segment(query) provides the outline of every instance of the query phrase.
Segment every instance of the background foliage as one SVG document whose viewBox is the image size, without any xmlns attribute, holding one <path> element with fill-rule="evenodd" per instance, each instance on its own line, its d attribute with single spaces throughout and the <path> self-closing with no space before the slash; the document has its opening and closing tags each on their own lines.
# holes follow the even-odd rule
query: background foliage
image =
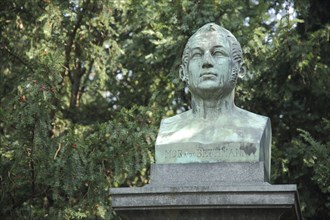
<svg viewBox="0 0 330 220">
<path fill-rule="evenodd" d="M 273 130 L 272 157 L 272 183 L 293 183 L 298 184 L 304 218 L 312 220 L 330 219 L 330 118 L 329 79 L 330 23 L 329 2 L 325 0 L 277 0 L 273 1 L 251 0 L 240 1 L 150 0 L 14 0 L 0 2 L 0 142 L 0 219 L 114 219 L 107 188 L 122 186 L 140 186 L 148 183 L 149 164 L 153 162 L 153 149 L 159 123 L 162 118 L 187 110 L 190 98 L 183 84 L 178 80 L 177 73 L 184 45 L 189 36 L 198 28 L 208 22 L 215 22 L 231 30 L 242 44 L 249 73 L 247 79 L 238 85 L 236 102 L 239 106 L 271 118 Z"/>
</svg>

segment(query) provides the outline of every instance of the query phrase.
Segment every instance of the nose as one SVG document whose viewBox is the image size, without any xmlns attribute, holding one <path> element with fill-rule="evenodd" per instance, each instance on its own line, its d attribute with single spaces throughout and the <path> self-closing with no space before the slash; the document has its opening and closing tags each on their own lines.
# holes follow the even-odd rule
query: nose
<svg viewBox="0 0 330 220">
<path fill-rule="evenodd" d="M 202 63 L 202 68 L 212 68 L 213 66 L 213 62 L 212 58 L 213 59 L 210 53 L 210 52 L 207 51 L 204 55 L 203 64 Z"/>
</svg>

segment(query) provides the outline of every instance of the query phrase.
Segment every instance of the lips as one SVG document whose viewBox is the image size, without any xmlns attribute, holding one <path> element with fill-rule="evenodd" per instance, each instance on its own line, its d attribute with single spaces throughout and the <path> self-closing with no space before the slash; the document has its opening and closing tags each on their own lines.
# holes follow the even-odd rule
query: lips
<svg viewBox="0 0 330 220">
<path fill-rule="evenodd" d="M 203 73 L 199 76 L 202 77 L 215 77 L 218 75 L 216 73 L 210 72 L 207 72 Z"/>
</svg>

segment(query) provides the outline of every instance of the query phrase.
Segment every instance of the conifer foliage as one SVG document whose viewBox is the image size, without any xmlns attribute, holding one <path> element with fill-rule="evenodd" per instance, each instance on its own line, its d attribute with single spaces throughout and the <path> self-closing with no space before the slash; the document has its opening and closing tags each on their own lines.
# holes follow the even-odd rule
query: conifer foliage
<svg viewBox="0 0 330 220">
<path fill-rule="evenodd" d="M 184 84 L 178 80 L 178 69 L 184 44 L 190 35 L 206 22 L 215 22 L 230 30 L 238 39 L 243 48 L 248 69 L 248 78 L 237 85 L 236 102 L 239 106 L 271 118 L 273 130 L 272 157 L 272 183 L 294 183 L 298 185 L 304 217 L 311 220 L 330 219 L 330 157 L 329 122 L 330 96 L 328 87 L 330 83 L 329 56 L 330 17 L 328 12 L 329 2 L 321 0 L 232 1 L 158 0 L 13 0 L 0 2 L 0 208 L 0 219 L 117 219 L 111 208 L 110 187 L 131 186 L 141 186 L 148 183 L 149 165 L 154 162 L 154 144 L 161 118 L 170 116 L 188 109 L 190 99 Z"/>
</svg>

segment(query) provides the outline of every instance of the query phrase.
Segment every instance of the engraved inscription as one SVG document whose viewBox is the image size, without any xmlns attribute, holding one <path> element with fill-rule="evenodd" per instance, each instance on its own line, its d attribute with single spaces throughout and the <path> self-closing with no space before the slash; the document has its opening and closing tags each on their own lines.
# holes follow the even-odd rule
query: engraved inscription
<svg viewBox="0 0 330 220">
<path fill-rule="evenodd" d="M 259 151 L 258 147 L 254 144 L 248 143 L 227 143 L 219 145 L 211 144 L 212 145 L 207 145 L 196 143 L 191 143 L 187 145 L 183 144 L 174 147 L 164 146 L 158 147 L 156 154 L 156 160 L 161 163 L 169 163 L 181 161 L 182 163 L 187 162 L 201 162 L 208 161 L 212 162 L 229 161 L 241 161 L 242 158 L 245 158 L 244 161 L 258 161 L 259 157 Z"/>
<path fill-rule="evenodd" d="M 197 149 L 191 149 L 191 151 L 175 150 L 165 150 L 165 157 L 166 159 L 175 158 L 190 158 L 194 157 L 203 158 L 208 158 L 217 157 L 215 158 L 222 157 L 241 157 L 246 155 L 245 151 L 241 149 L 235 148 L 237 149 L 231 149 L 227 147 L 217 147 L 209 149 L 207 148 L 200 147 Z M 254 146 L 254 153 L 256 152 L 256 148 Z M 249 151 L 248 155 L 252 154 Z"/>
</svg>

